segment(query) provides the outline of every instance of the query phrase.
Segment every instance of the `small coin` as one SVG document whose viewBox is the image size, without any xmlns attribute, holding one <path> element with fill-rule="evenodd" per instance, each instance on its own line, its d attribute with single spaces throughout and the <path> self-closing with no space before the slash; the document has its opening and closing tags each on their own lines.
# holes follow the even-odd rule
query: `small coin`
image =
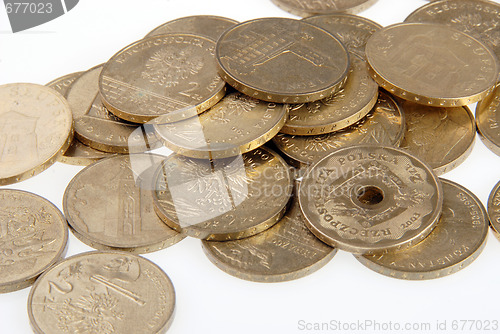
<svg viewBox="0 0 500 334">
<path fill-rule="evenodd" d="M 56 79 L 46 84 L 46 86 L 53 88 L 63 96 L 66 97 L 69 89 L 75 80 L 78 79 L 82 72 L 76 72 L 74 73 L 68 74 L 59 78 Z"/>
<path fill-rule="evenodd" d="M 213 158 L 222 158 L 236 156 L 250 151 L 264 144 L 277 134 L 285 122 L 288 111 L 287 105 L 261 101 L 238 92 L 232 92 L 227 95 L 217 104 L 209 110 L 200 115 L 179 122 L 169 123 L 161 116 L 155 122 L 155 129 L 158 136 L 168 148 L 180 154 L 191 157 L 208 159 Z"/>
<path fill-rule="evenodd" d="M 312 166 L 302 180 L 299 191 L 299 198 L 302 211 L 307 221 L 308 228 L 321 240 L 334 247 L 358 254 L 371 254 L 387 250 L 400 249 L 416 244 L 428 235 L 435 226 L 441 213 L 443 199 L 442 186 L 430 167 L 403 150 L 389 147 L 370 145 L 359 145 L 339 149 Z"/>
<path fill-rule="evenodd" d="M 344 44 L 349 52 L 353 53 L 365 59 L 365 47 L 368 40 L 374 32 L 379 30 L 383 27 L 375 22 L 363 17 L 354 15 L 337 13 L 339 14 L 320 15 L 309 17 L 302 20 L 318 26 L 324 29 L 332 34 Z"/>
<path fill-rule="evenodd" d="M 350 72 L 344 87 L 334 95 L 318 101 L 291 105 L 288 117 L 285 124 L 280 132 L 293 135 L 316 135 L 334 132 L 350 126 L 366 116 L 376 103 L 378 94 L 378 84 L 371 78 L 365 61 L 355 55 L 351 55 L 351 63 Z"/>
<path fill-rule="evenodd" d="M 37 195 L 19 190 L 0 189 L 0 243 L 1 247 L 0 264 L 0 293 L 15 291 L 32 285 L 38 276 L 63 257 L 66 247 L 68 236 L 66 220 L 60 211 L 49 201 Z"/>
<path fill-rule="evenodd" d="M 355 256 L 359 261 L 370 269 L 387 276 L 403 279 L 414 280 L 432 279 L 452 274 L 471 264 L 480 254 L 485 246 L 488 230 L 488 220 L 486 212 L 480 200 L 469 190 L 458 184 L 444 179 L 440 179 L 443 186 L 444 197 L 442 214 L 436 227 L 424 240 L 409 249 L 375 255 Z"/>
<path fill-rule="evenodd" d="M 280 8 L 295 15 L 306 17 L 307 16 L 345 12 L 353 14 L 361 12 L 374 4 L 378 0 L 327 0 L 323 1 L 309 0 L 272 0 L 273 3 Z"/>
<path fill-rule="evenodd" d="M 113 56 L 106 64 L 99 78 L 99 87 L 104 105 L 114 114 L 120 118 L 131 122 L 145 123 L 161 115 L 168 116 L 170 121 L 177 121 L 185 118 L 182 109 L 193 107 L 200 113 L 208 109 L 220 100 L 225 95 L 225 83 L 217 73 L 217 68 L 214 56 L 216 42 L 212 39 L 198 35 L 181 33 L 172 33 L 147 38 L 136 42 L 126 47 Z"/>
<path fill-rule="evenodd" d="M 28 312 L 32 328 L 36 334 L 89 333 L 127 333 L 156 334 L 165 333 L 173 320 L 175 301 L 175 292 L 171 281 L 165 272 L 152 262 L 142 257 L 126 253 L 110 251 L 106 252 L 91 252 L 75 255 L 59 263 L 43 274 L 30 291 L 28 302 Z"/>
<path fill-rule="evenodd" d="M 496 237 L 500 240 L 500 182 L 498 182 L 493 189 L 490 194 L 488 201 L 488 212 L 490 223 Z"/>
<path fill-rule="evenodd" d="M 122 120 L 111 114 L 103 105 L 99 91 L 98 84 L 99 76 L 103 68 L 102 64 L 89 70 L 80 76 L 73 84 L 68 93 L 67 98 L 72 110 L 75 121 L 74 125 L 75 131 L 75 136 L 84 144 L 96 150 L 96 151 L 87 150 L 89 155 L 84 154 L 84 159 L 97 161 L 105 156 L 110 156 L 102 152 L 116 153 L 143 152 L 157 147 L 161 145 L 154 133 L 154 128 L 150 125 L 143 125 L 133 124 Z"/>
<path fill-rule="evenodd" d="M 281 220 L 271 228 L 254 236 L 239 240 L 221 242 L 213 241 L 203 241 L 202 245 L 206 255 L 217 267 L 231 275 L 247 280 L 261 282 L 279 282 L 293 280 L 306 276 L 319 269 L 332 259 L 338 250 L 325 244 L 315 237 L 307 228 L 297 199 L 294 199 L 290 208 Z"/>
<path fill-rule="evenodd" d="M 261 18 L 241 23 L 227 30 L 218 41 L 216 51 L 219 72 L 225 81 L 238 90 L 248 95 L 265 101 L 283 103 L 300 103 L 318 100 L 329 96 L 340 90 L 344 84 L 349 70 L 349 56 L 347 51 L 340 41 L 324 30 L 307 22 L 284 18 Z"/>
<path fill-rule="evenodd" d="M 402 142 L 401 147 L 424 161 L 432 167 L 437 175 L 441 175 L 448 172 L 462 163 L 470 154 L 474 146 L 476 130 L 474 116 L 468 107 L 453 107 L 445 108 L 420 105 L 407 101 L 399 101 L 401 109 L 405 115 L 406 123 L 406 131 Z"/>
<path fill-rule="evenodd" d="M 366 55 L 372 75 L 379 85 L 400 98 L 422 104 L 441 107 L 463 106 L 479 101 L 491 91 L 496 82 L 499 70 L 497 58 L 487 46 L 470 36 L 444 25 L 421 23 L 403 23 L 386 27 L 374 33 L 366 45 Z"/>
<path fill-rule="evenodd" d="M 500 156 L 500 84 L 496 89 L 483 100 L 478 103 L 476 107 L 475 115 L 477 127 L 480 137 L 483 142 L 491 151 Z"/>
<path fill-rule="evenodd" d="M 101 160 L 87 167 L 75 176 L 66 189 L 63 200 L 63 209 L 74 234 L 81 240 L 92 247 L 105 250 L 111 249 L 139 253 L 153 252 L 170 246 L 182 240 L 184 236 L 166 226 L 157 216 L 154 211 L 151 193 L 152 176 L 165 157 L 149 154 L 133 154 L 128 156 L 116 156 Z"/>
<path fill-rule="evenodd" d="M 397 104 L 387 93 L 380 92 L 376 106 L 373 109 L 366 117 L 359 122 L 343 130 L 323 135 L 311 136 L 303 136 L 287 135 L 281 133 L 274 137 L 273 141 L 279 150 L 297 162 L 308 165 L 318 161 L 339 148 L 359 144 L 374 144 L 388 146 L 399 146 L 404 134 L 405 128 L 404 116 Z"/>
<path fill-rule="evenodd" d="M 182 17 L 165 23 L 156 28 L 146 35 L 146 38 L 163 34 L 172 33 L 188 33 L 210 38 L 217 41 L 219 38 L 226 30 L 239 23 L 238 21 L 226 17 L 207 15 L 196 15 L 192 16 Z"/>
<path fill-rule="evenodd" d="M 267 148 L 263 147 L 233 158 L 209 160 L 193 159 L 177 155 L 170 156 L 162 165 L 154 178 L 154 188 L 153 197 L 156 211 L 167 225 L 190 236 L 201 239 L 220 241 L 240 239 L 254 235 L 267 229 L 277 223 L 284 213 L 291 194 L 292 186 L 292 178 L 289 168 L 281 157 Z"/>
<path fill-rule="evenodd" d="M 31 177 L 43 171 L 56 162 L 61 155 L 68 149 L 73 137 L 73 121 L 70 107 L 64 97 L 51 88 L 34 84 L 24 83 L 1 85 L 0 88 L 0 185 L 12 184 Z"/>
</svg>

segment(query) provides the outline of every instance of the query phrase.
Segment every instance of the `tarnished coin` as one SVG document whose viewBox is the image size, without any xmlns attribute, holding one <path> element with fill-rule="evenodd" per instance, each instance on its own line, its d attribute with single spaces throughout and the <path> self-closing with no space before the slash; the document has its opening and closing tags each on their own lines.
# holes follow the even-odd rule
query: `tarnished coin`
<svg viewBox="0 0 500 334">
<path fill-rule="evenodd" d="M 359 144 L 372 144 L 388 146 L 399 146 L 404 134 L 405 128 L 404 116 L 397 104 L 387 93 L 380 92 L 376 106 L 373 109 L 367 116 L 357 123 L 343 130 L 323 135 L 311 136 L 302 136 L 288 135 L 280 133 L 273 138 L 273 142 L 281 151 L 292 159 L 303 164 L 309 165 L 319 160 L 339 148 Z"/>
<path fill-rule="evenodd" d="M 99 151 L 94 151 L 86 150 L 84 157 L 88 160 L 92 160 L 96 161 L 110 154 L 103 154 L 102 151 L 112 153 L 143 152 L 157 147 L 161 145 L 154 133 L 154 128 L 150 125 L 141 126 L 124 121 L 111 114 L 103 105 L 99 91 L 98 80 L 104 65 L 99 65 L 89 70 L 80 76 L 73 84 L 68 93 L 67 98 L 72 110 L 75 121 L 75 135 L 82 143 Z"/>
<path fill-rule="evenodd" d="M 320 1 L 314 0 L 271 0 L 275 5 L 292 14 L 305 17 L 306 16 L 344 12 L 353 14 L 361 12 L 374 4 L 378 0 L 324 0 Z"/>
<path fill-rule="evenodd" d="M 222 158 L 236 156 L 250 151 L 264 144 L 277 134 L 285 122 L 288 111 L 288 105 L 265 102 L 248 96 L 238 92 L 232 92 L 227 95 L 217 104 L 209 110 L 196 117 L 192 117 L 183 121 L 170 123 L 161 116 L 154 121 L 157 135 L 168 148 L 180 154 L 191 157 L 208 159 L 213 158 Z"/>
<path fill-rule="evenodd" d="M 46 86 L 53 88 L 63 96 L 66 97 L 69 89 L 75 80 L 78 79 L 82 72 L 76 72 L 74 73 L 68 74 L 59 78 L 56 79 L 46 84 Z"/>
<path fill-rule="evenodd" d="M 163 34 L 172 33 L 188 33 L 210 38 L 217 41 L 219 38 L 226 30 L 239 23 L 238 21 L 226 17 L 207 15 L 196 15 L 192 16 L 182 17 L 165 23 L 156 28 L 146 35 L 146 38 Z"/>
<path fill-rule="evenodd" d="M 500 156 L 500 84 L 496 89 L 483 100 L 478 103 L 476 107 L 475 116 L 478 131 L 483 142 L 491 151 Z"/>
<path fill-rule="evenodd" d="M 328 133 L 340 130 L 349 126 L 355 123 L 367 115 L 376 103 L 378 94 L 378 84 L 371 78 L 365 61 L 355 55 L 351 55 L 351 63 L 350 72 L 344 87 L 338 92 L 331 96 L 321 100 L 313 102 L 291 105 L 288 117 L 285 124 L 280 132 L 293 135 L 316 135 Z"/>
<path fill-rule="evenodd" d="M 153 197 L 156 211 L 167 225 L 190 236 L 201 239 L 221 241 L 239 239 L 251 236 L 263 231 L 277 223 L 284 213 L 292 191 L 292 178 L 289 168 L 281 157 L 264 146 L 243 155 L 232 158 L 209 160 L 193 159 L 177 155 L 170 156 L 163 164 L 155 176 Z"/>
<path fill-rule="evenodd" d="M 268 230 L 251 237 L 239 240 L 221 242 L 213 241 L 203 241 L 203 247 L 206 255 L 217 267 L 231 275 L 247 280 L 261 282 L 281 282 L 301 278 L 319 269 L 329 261 L 336 254 L 337 250 L 325 244 L 315 237 L 307 228 L 297 199 L 294 199 L 290 208 L 279 222 Z"/>
<path fill-rule="evenodd" d="M 374 33 L 366 45 L 366 55 L 372 75 L 379 85 L 400 98 L 422 104 L 441 107 L 461 106 L 470 104 L 478 101 L 485 97 L 493 88 L 497 80 L 499 70 L 497 58 L 493 52 L 481 42 L 466 34 L 444 25 L 421 23 L 403 23 L 386 27 Z"/>
<path fill-rule="evenodd" d="M 349 56 L 347 51 L 340 41 L 324 30 L 307 22 L 285 18 L 260 18 L 241 23 L 227 30 L 219 39 L 216 50 L 216 57 L 219 68 L 219 72 L 225 81 L 238 90 L 250 96 L 266 101 L 282 103 L 300 103 L 313 101 L 325 98 L 340 90 L 345 82 L 349 67 Z"/>
<path fill-rule="evenodd" d="M 416 244 L 428 235 L 435 226 L 441 213 L 443 198 L 442 186 L 430 167 L 401 149 L 371 145 L 359 145 L 339 149 L 321 160 L 312 167 L 302 180 L 299 191 L 299 198 L 302 211 L 307 221 L 307 226 L 319 239 L 332 246 L 357 254 L 371 254 L 389 250 L 401 249 Z"/>
<path fill-rule="evenodd" d="M 54 266 L 40 277 L 31 289 L 28 300 L 28 312 L 32 328 L 36 334 L 91 333 L 130 333 L 153 334 L 165 333 L 173 320 L 175 301 L 175 292 L 171 281 L 165 272 L 152 262 L 144 258 L 125 252 L 89 252 L 70 257 Z"/>
<path fill-rule="evenodd" d="M 469 190 L 458 184 L 441 178 L 443 189 L 444 197 L 442 214 L 436 227 L 424 240 L 408 249 L 374 255 L 356 256 L 359 261 L 369 268 L 384 275 L 401 279 L 418 280 L 431 279 L 445 276 L 457 272 L 472 263 L 482 251 L 486 243 L 488 230 L 488 220 L 486 212 L 480 200 Z"/>
<path fill-rule="evenodd" d="M 192 106 L 199 113 L 208 109 L 220 100 L 225 95 L 225 84 L 218 74 L 215 58 L 215 40 L 199 35 L 180 33 L 172 33 L 163 35 L 153 36 L 136 42 L 126 47 L 113 56 L 106 64 L 99 79 L 99 87 L 104 105 L 114 114 L 122 119 L 132 122 L 145 123 L 161 115 L 168 116 L 170 121 L 177 121 L 186 118 L 181 109 Z"/>
<path fill-rule="evenodd" d="M 344 44 L 349 52 L 353 53 L 365 59 L 365 47 L 368 40 L 374 32 L 379 30 L 383 27 L 375 22 L 363 17 L 354 15 L 337 13 L 339 14 L 320 15 L 309 17 L 302 20 L 318 26 L 324 29 L 332 34 Z"/>
<path fill-rule="evenodd" d="M 37 277 L 62 257 L 66 247 L 68 236 L 66 220 L 60 211 L 49 201 L 37 195 L 19 190 L 0 189 L 0 198 L 0 293 L 15 291 L 24 288 L 33 284 Z"/>
<path fill-rule="evenodd" d="M 61 155 L 68 149 L 73 137 L 73 121 L 70 107 L 64 97 L 51 88 L 29 83 L 14 83 L 0 86 L 0 185 L 12 184 L 31 177 L 43 171 L 56 162 Z"/>
<path fill-rule="evenodd" d="M 488 201 L 488 212 L 490 223 L 496 237 L 500 240 L 500 181 L 495 186 L 490 194 Z"/>
<path fill-rule="evenodd" d="M 405 115 L 406 125 L 406 131 L 402 142 L 400 146 L 411 153 L 424 161 L 432 167 L 437 175 L 441 175 L 448 172 L 462 163 L 470 154 L 474 146 L 476 131 L 474 116 L 471 112 L 468 107 L 431 107 L 400 100 L 399 103 L 402 110 Z"/>
<path fill-rule="evenodd" d="M 108 249 L 121 250 L 136 253 L 147 253 L 168 247 L 182 240 L 184 236 L 166 226 L 154 212 L 151 188 L 153 174 L 160 165 L 164 157 L 151 154 L 133 154 L 129 156 L 116 156 L 101 160 L 87 167 L 75 176 L 66 189 L 63 200 L 63 208 L 69 224 L 76 236 L 85 243 L 97 249 Z"/>
</svg>

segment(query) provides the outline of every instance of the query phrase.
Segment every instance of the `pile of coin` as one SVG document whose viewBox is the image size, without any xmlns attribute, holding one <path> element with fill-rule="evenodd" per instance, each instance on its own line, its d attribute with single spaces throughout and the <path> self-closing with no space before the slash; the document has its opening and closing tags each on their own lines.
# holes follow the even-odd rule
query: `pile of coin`
<svg viewBox="0 0 500 334">
<path fill-rule="evenodd" d="M 11 84 L 0 87 L 0 154 L 0 186 L 32 177 L 56 161 L 85 166 L 68 185 L 63 200 L 64 217 L 56 207 L 32 193 L 0 189 L 0 241 L 10 246 L 0 259 L 9 268 L 8 275 L 0 271 L 0 293 L 29 286 L 42 274 L 31 290 L 28 307 L 32 325 L 36 333 L 83 332 L 161 332 L 168 328 L 175 304 L 174 289 L 167 275 L 154 264 L 136 255 L 169 247 L 187 236 L 201 239 L 205 253 L 217 267 L 239 278 L 262 282 L 279 282 L 303 277 L 324 266 L 339 249 L 353 253 L 360 262 L 383 275 L 414 280 L 436 278 L 456 272 L 472 262 L 484 248 L 489 224 L 488 214 L 476 196 L 459 184 L 438 177 L 462 163 L 472 150 L 477 127 L 487 147 L 500 155 L 500 98 L 498 49 L 491 51 L 499 31 L 478 31 L 438 11 L 427 17 L 439 5 L 487 16 L 497 25 L 500 5 L 483 0 L 437 0 L 410 14 L 406 22 L 386 27 L 324 4 L 324 12 L 311 4 L 295 7 L 297 2 L 275 0 L 276 5 L 299 15 L 325 14 L 302 19 L 264 18 L 241 22 L 217 16 L 193 16 L 170 21 L 115 54 L 107 63 L 54 80 L 45 87 L 32 84 Z M 67 239 L 66 219 L 76 238 L 101 251 L 77 255 L 54 265 L 63 255 Z M 500 182 L 491 193 L 488 208 L 494 230 L 500 231 Z M 353 1 L 350 12 L 357 12 L 375 1 Z M 145 304 L 154 316 L 146 325 L 140 321 Z M 153 151 L 164 146 L 175 153 L 165 156 Z M 466 105 L 479 101 L 475 117 Z"/>
</svg>

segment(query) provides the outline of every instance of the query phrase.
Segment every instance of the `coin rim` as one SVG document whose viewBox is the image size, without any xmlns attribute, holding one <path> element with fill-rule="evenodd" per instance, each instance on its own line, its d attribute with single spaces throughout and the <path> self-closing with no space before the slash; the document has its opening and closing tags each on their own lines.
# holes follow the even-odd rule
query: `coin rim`
<svg viewBox="0 0 500 334">
<path fill-rule="evenodd" d="M 487 131 L 482 130 L 484 124 L 480 122 L 480 117 L 478 117 L 478 114 L 487 113 L 490 108 L 486 107 L 483 107 L 483 105 L 489 96 L 486 96 L 485 98 L 477 103 L 475 111 L 475 120 L 477 131 L 481 140 L 486 147 L 491 151 L 500 157 L 500 142 L 496 143 L 487 133 Z M 500 97 L 500 83 L 497 83 L 496 88 L 489 94 L 496 95 L 497 89 Z"/>
<path fill-rule="evenodd" d="M 489 220 L 489 224 L 492 230 L 495 237 L 500 241 L 500 225 L 498 226 L 494 226 L 497 225 L 493 222 L 492 217 L 491 211 L 494 205 L 493 204 L 493 198 L 494 198 L 496 194 L 500 192 L 500 180 L 492 189 L 488 198 L 487 207 L 487 216 Z"/>
</svg>

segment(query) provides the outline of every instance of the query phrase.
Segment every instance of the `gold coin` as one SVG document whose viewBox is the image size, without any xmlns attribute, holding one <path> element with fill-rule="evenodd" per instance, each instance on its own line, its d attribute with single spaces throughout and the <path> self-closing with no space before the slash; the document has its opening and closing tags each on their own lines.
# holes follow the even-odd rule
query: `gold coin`
<svg viewBox="0 0 500 334">
<path fill-rule="evenodd" d="M 210 38 L 216 41 L 227 29 L 239 23 L 238 21 L 226 17 L 207 15 L 197 15 L 193 16 L 182 17 L 165 23 L 156 28 L 146 35 L 146 38 L 163 34 L 172 33 L 188 33 Z"/>
<path fill-rule="evenodd" d="M 319 26 L 332 34 L 344 44 L 349 52 L 353 53 L 365 60 L 365 47 L 368 40 L 374 32 L 381 30 L 382 26 L 364 17 L 342 13 L 313 16 L 303 19 L 306 22 Z"/>
<path fill-rule="evenodd" d="M 488 201 L 488 212 L 490 223 L 496 237 L 500 240 L 500 182 L 498 182 L 493 189 L 490 194 Z"/>
<path fill-rule="evenodd" d="M 435 226 L 441 213 L 443 198 L 442 185 L 429 166 L 402 150 L 389 147 L 370 145 L 359 145 L 339 149 L 313 165 L 302 181 L 299 190 L 299 198 L 302 211 L 307 221 L 307 226 L 318 238 L 331 246 L 357 254 L 371 254 L 387 250 L 401 249 L 416 244 L 428 235 Z"/>
<path fill-rule="evenodd" d="M 306 16 L 344 12 L 353 14 L 358 13 L 372 6 L 378 0 L 325 0 L 321 1 L 311 0 L 272 0 L 273 3 L 280 8 L 292 14 L 304 17 Z"/>
<path fill-rule="evenodd" d="M 292 186 L 292 178 L 289 168 L 281 157 L 264 146 L 238 157 L 212 160 L 193 159 L 177 155 L 170 156 L 162 165 L 154 178 L 153 198 L 156 211 L 163 221 L 172 228 L 199 239 L 221 241 L 239 239 L 254 235 L 267 229 L 277 223 L 284 213 L 291 194 Z"/>
<path fill-rule="evenodd" d="M 288 111 L 287 105 L 266 102 L 255 99 L 238 92 L 232 92 L 227 95 L 217 104 L 209 110 L 197 116 L 178 122 L 170 123 L 161 116 L 154 121 L 157 135 L 163 142 L 165 146 L 177 153 L 194 158 L 222 158 L 236 156 L 250 151 L 262 145 L 273 138 L 282 127 L 285 122 Z"/>
<path fill-rule="evenodd" d="M 60 211 L 49 201 L 37 195 L 19 190 L 0 189 L 0 243 L 1 247 L 0 264 L 0 293 L 10 292 L 22 289 L 33 284 L 38 276 L 50 267 L 62 257 L 65 251 L 68 237 L 66 220 Z"/>
<path fill-rule="evenodd" d="M 68 74 L 59 78 L 56 79 L 46 84 L 46 86 L 53 88 L 63 96 L 66 97 L 69 89 L 75 80 L 78 79 L 82 72 L 76 72 L 74 73 Z"/>
<path fill-rule="evenodd" d="M 323 135 L 311 136 L 301 136 L 287 135 L 281 133 L 274 137 L 273 141 L 280 151 L 292 159 L 304 165 L 309 165 L 321 159 L 339 148 L 359 144 L 374 144 L 388 146 L 399 146 L 404 134 L 405 128 L 404 116 L 397 104 L 387 93 L 380 92 L 377 103 L 373 109 L 367 116 L 357 123 L 343 130 Z"/>
<path fill-rule="evenodd" d="M 351 64 L 350 71 L 344 86 L 340 91 L 331 96 L 321 100 L 313 102 L 291 105 L 288 117 L 285 124 L 280 132 L 292 135 L 316 135 L 334 132 L 350 126 L 366 116 L 376 103 L 378 94 L 378 86 L 375 81 L 371 78 L 365 61 L 355 55 L 351 54 Z"/>
<path fill-rule="evenodd" d="M 99 91 L 98 82 L 100 73 L 101 73 L 104 65 L 99 65 L 84 73 L 73 84 L 68 93 L 67 98 L 72 110 L 75 121 L 75 135 L 82 143 L 95 149 L 98 152 L 88 151 L 91 156 L 85 155 L 86 160 L 92 160 L 96 161 L 110 154 L 103 154 L 102 151 L 110 153 L 118 153 L 143 152 L 157 147 L 161 145 L 154 133 L 153 127 L 149 125 L 142 126 L 124 121 L 111 114 L 103 105 Z"/>
<path fill-rule="evenodd" d="M 372 75 L 379 85 L 400 98 L 422 104 L 441 107 L 463 106 L 479 101 L 491 91 L 496 82 L 499 70 L 497 58 L 487 46 L 464 33 L 443 25 L 422 23 L 403 23 L 386 27 L 374 33 L 366 45 L 366 54 Z"/>
<path fill-rule="evenodd" d="M 441 178 L 444 194 L 443 211 L 438 223 L 434 230 L 422 241 L 409 249 L 374 255 L 356 256 L 359 261 L 370 269 L 387 276 L 403 279 L 414 280 L 432 279 L 452 274 L 462 269 L 473 262 L 480 254 L 485 246 L 488 230 L 488 220 L 486 212 L 481 202 L 472 192 L 460 185 Z"/>
<path fill-rule="evenodd" d="M 332 259 L 338 250 L 325 244 L 315 237 L 307 228 L 297 199 L 294 199 L 291 207 L 280 221 L 269 229 L 254 236 L 239 240 L 219 242 L 215 241 L 203 241 L 202 245 L 206 255 L 217 267 L 229 274 L 247 280 L 261 282 L 279 282 L 293 280 L 306 276 L 319 269 Z"/>
<path fill-rule="evenodd" d="M 0 146 L 0 185 L 12 184 L 29 178 L 43 171 L 56 162 L 69 146 L 73 137 L 73 121 L 70 108 L 65 98 L 51 88 L 29 83 L 17 83 L 0 86 Z"/>
<path fill-rule="evenodd" d="M 480 137 L 483 142 L 491 151 L 500 156 L 500 84 L 496 89 L 483 100 L 478 103 L 476 107 L 475 115 L 477 127 Z"/>
<path fill-rule="evenodd" d="M 151 194 L 152 175 L 163 160 L 162 156 L 150 154 L 133 154 L 129 156 L 116 156 L 101 160 L 87 167 L 75 176 L 66 189 L 63 200 L 63 208 L 69 224 L 76 236 L 85 243 L 97 249 L 108 250 L 121 250 L 136 253 L 144 253 L 156 251 L 170 246 L 182 240 L 184 236 L 166 226 L 156 215 L 153 208 L 153 200 Z"/>
<path fill-rule="evenodd" d="M 175 292 L 171 281 L 165 272 L 154 263 L 144 258 L 125 252 L 90 252 L 76 255 L 58 263 L 40 277 L 31 289 L 28 299 L 28 313 L 33 331 L 37 334 L 89 333 L 130 333 L 153 334 L 165 333 L 173 320 L 175 301 Z"/>
<path fill-rule="evenodd" d="M 265 101 L 281 103 L 300 103 L 313 101 L 325 98 L 340 90 L 344 84 L 349 68 L 349 55 L 342 43 L 325 30 L 303 21 L 284 18 L 261 18 L 241 23 L 227 30 L 220 38 L 217 44 L 216 57 L 220 73 L 224 80 L 232 86 L 245 94 Z"/>
<path fill-rule="evenodd" d="M 181 33 L 173 33 L 145 38 L 126 47 L 113 56 L 106 64 L 99 78 L 99 87 L 104 105 L 114 114 L 120 118 L 131 122 L 145 123 L 161 115 L 168 116 L 170 121 L 177 121 L 185 118 L 182 109 L 194 107 L 199 114 L 208 109 L 220 100 L 225 95 L 225 84 L 217 73 L 217 68 L 214 56 L 215 50 L 215 41 L 209 38 L 198 35 Z"/>
</svg>

